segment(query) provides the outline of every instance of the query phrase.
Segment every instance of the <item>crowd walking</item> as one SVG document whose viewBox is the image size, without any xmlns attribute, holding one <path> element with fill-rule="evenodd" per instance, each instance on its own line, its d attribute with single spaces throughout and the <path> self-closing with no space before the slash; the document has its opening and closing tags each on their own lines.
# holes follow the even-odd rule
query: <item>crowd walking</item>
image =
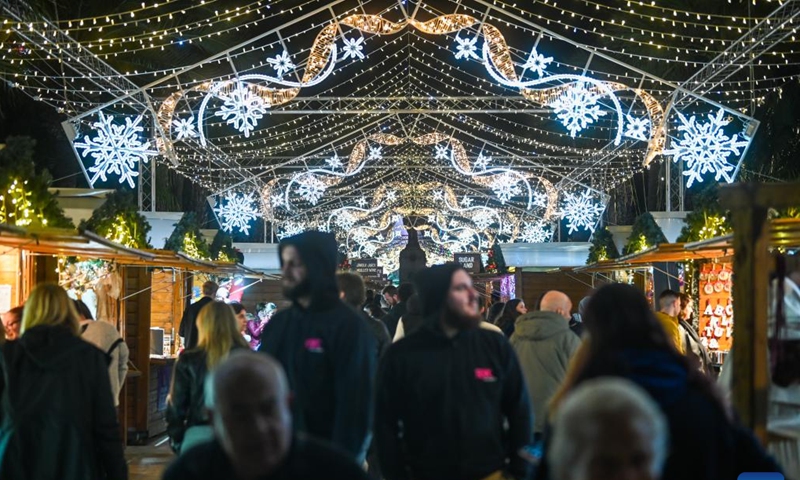
<svg viewBox="0 0 800 480">
<path fill-rule="evenodd" d="M 577 313 L 568 294 L 553 290 L 544 292 L 531 312 L 520 298 L 486 307 L 466 270 L 454 262 L 425 268 L 410 282 L 369 295 L 359 274 L 337 272 L 338 248 L 333 234 L 311 231 L 283 239 L 279 246 L 283 293 L 292 305 L 250 329 L 243 306 L 214 300 L 217 284 L 205 282 L 202 299 L 188 307 L 179 328 L 186 347 L 175 363 L 167 408 L 168 435 L 176 457 L 164 473 L 164 480 L 366 480 L 597 480 L 616 479 L 665 480 L 736 479 L 741 472 L 779 472 L 781 468 L 741 424 L 711 376 L 708 355 L 691 331 L 691 306 L 675 291 L 662 293 L 655 313 L 643 293 L 630 285 L 608 284 L 580 301 Z M 2 317 L 8 335 L 0 350 L 0 478 L 18 480 L 124 480 L 128 476 L 115 408 L 127 366 L 128 348 L 111 325 L 93 321 L 88 311 L 56 285 L 36 286 L 23 307 Z M 392 308 L 384 314 L 378 304 L 381 298 Z"/>
</svg>

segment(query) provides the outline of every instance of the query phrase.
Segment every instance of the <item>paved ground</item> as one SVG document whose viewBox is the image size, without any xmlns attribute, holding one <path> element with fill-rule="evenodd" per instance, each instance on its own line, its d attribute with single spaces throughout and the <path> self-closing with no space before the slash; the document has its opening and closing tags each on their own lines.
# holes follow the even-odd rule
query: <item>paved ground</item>
<svg viewBox="0 0 800 480">
<path fill-rule="evenodd" d="M 125 451 L 125 455 L 128 461 L 129 471 L 129 480 L 160 480 L 162 473 L 168 464 L 173 460 L 174 456 L 167 443 L 158 446 L 154 446 L 162 439 L 154 439 L 149 446 L 128 446 Z"/>
</svg>

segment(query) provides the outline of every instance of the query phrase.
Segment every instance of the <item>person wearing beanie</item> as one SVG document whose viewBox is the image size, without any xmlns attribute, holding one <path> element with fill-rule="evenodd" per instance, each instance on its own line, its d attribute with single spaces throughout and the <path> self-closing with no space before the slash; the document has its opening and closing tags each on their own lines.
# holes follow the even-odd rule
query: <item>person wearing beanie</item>
<svg viewBox="0 0 800 480">
<path fill-rule="evenodd" d="M 333 443 L 357 461 L 363 461 L 369 441 L 373 407 L 373 382 L 377 361 L 375 353 L 377 347 L 371 331 L 360 315 L 340 299 L 336 276 L 338 249 L 334 234 L 315 231 L 309 231 L 281 240 L 279 251 L 284 295 L 292 301 L 292 306 L 275 314 L 262 331 L 259 351 L 267 353 L 279 361 L 286 372 L 292 393 L 292 411 L 295 429 Z"/>
<path fill-rule="evenodd" d="M 424 321 L 417 331 L 390 346 L 380 365 L 377 384 L 375 435 L 383 475 L 388 480 L 471 480 L 511 478 L 526 478 L 529 470 L 525 448 L 530 443 L 532 428 L 529 399 L 517 356 L 504 336 L 478 327 L 481 320 L 478 308 L 477 293 L 467 272 L 455 262 L 428 268 L 418 274 L 416 284 Z"/>
</svg>

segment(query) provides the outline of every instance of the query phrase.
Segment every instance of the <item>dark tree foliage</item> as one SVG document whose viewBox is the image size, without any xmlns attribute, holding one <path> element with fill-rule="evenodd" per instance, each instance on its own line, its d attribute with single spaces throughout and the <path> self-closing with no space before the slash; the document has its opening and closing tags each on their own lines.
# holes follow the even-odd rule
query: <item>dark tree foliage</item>
<svg viewBox="0 0 800 480">
<path fill-rule="evenodd" d="M 91 231 L 111 240 L 119 242 L 135 248 L 151 248 L 147 236 L 151 228 L 145 217 L 139 213 L 136 200 L 133 192 L 125 190 L 117 190 L 110 194 L 103 205 L 93 212 L 92 216 L 87 220 L 80 222 L 79 229 Z"/>
<path fill-rule="evenodd" d="M 587 260 L 587 264 L 595 263 L 602 260 L 618 258 L 619 254 L 611 233 L 604 225 L 602 228 L 596 230 L 593 236 Z"/>
<path fill-rule="evenodd" d="M 645 244 L 651 247 L 661 243 L 667 243 L 667 239 L 651 214 L 647 212 L 639 216 L 634 223 L 631 233 L 623 250 L 623 255 L 637 252 L 642 250 Z"/>
</svg>

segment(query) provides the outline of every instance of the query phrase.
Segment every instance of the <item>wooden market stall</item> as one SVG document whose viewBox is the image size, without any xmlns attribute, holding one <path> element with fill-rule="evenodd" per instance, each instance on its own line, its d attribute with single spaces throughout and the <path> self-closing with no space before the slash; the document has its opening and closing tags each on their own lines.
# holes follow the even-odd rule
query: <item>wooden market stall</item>
<svg viewBox="0 0 800 480">
<path fill-rule="evenodd" d="M 164 433 L 166 429 L 165 412 L 173 364 L 179 347 L 174 340 L 184 310 L 190 300 L 193 287 L 211 277 L 240 275 L 260 279 L 263 275 L 236 264 L 199 261 L 182 254 L 164 250 L 133 249 L 112 242 L 91 232 L 59 229 L 23 229 L 0 224 L 0 312 L 22 303 L 37 283 L 57 282 L 69 289 L 73 285 L 58 274 L 65 269 L 66 257 L 75 260 L 107 261 L 112 266 L 105 275 L 115 281 L 105 282 L 97 289 L 106 289 L 106 293 L 96 295 L 106 300 L 98 302 L 96 314 L 98 321 L 107 321 L 116 327 L 130 351 L 128 379 L 120 395 L 120 421 L 124 434 L 130 443 L 145 443 L 148 438 Z"/>
</svg>

